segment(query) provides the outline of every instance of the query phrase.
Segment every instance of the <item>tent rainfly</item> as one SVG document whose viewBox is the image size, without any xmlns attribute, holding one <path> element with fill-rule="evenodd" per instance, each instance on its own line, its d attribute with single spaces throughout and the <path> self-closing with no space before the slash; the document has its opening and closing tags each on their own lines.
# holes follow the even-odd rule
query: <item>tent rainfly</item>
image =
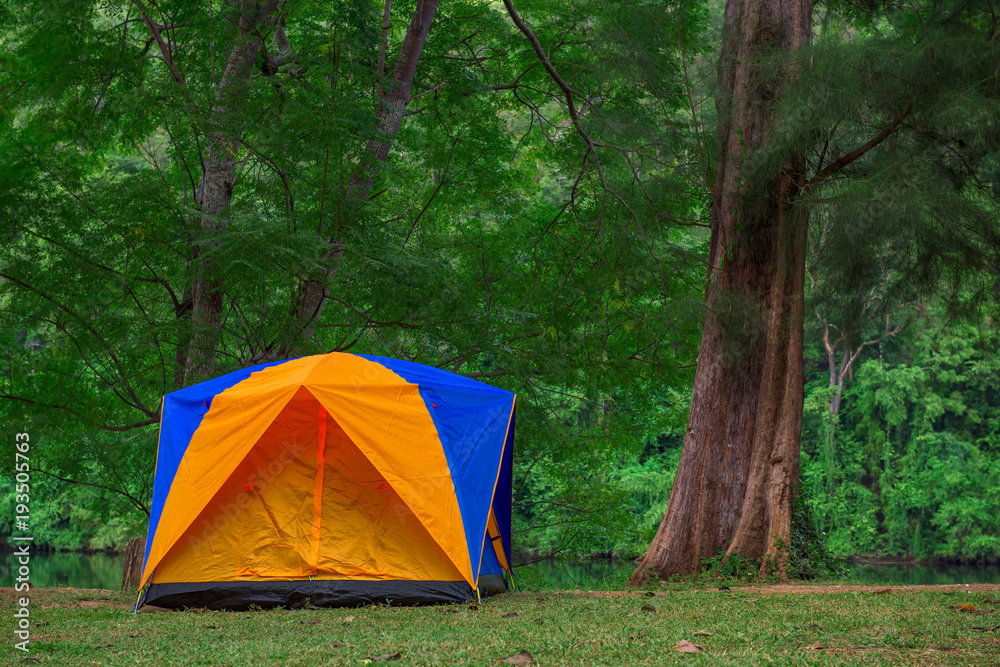
<svg viewBox="0 0 1000 667">
<path fill-rule="evenodd" d="M 330 353 L 251 367 L 168 394 L 163 400 L 155 479 L 139 603 L 174 608 L 246 609 L 252 607 L 344 606 L 381 602 L 403 604 L 466 601 L 507 590 L 505 575 L 509 575 L 514 394 L 449 372 L 406 361 L 342 353 Z"/>
</svg>

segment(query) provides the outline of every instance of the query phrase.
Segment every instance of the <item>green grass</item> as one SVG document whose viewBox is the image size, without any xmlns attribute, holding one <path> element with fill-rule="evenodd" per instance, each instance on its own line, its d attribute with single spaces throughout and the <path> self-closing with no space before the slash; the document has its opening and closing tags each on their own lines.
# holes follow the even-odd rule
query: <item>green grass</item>
<svg viewBox="0 0 1000 667">
<path fill-rule="evenodd" d="M 366 657 L 401 652 L 394 665 L 503 665 L 504 659 L 526 649 L 542 665 L 1000 665 L 1000 631 L 979 632 L 971 628 L 1000 624 L 1000 606 L 984 602 L 999 593 L 923 592 L 764 595 L 754 590 L 700 591 L 679 587 L 654 593 L 639 591 L 616 597 L 598 594 L 537 592 L 508 594 L 490 599 L 478 607 L 465 605 L 404 608 L 385 607 L 231 612 L 198 611 L 131 614 L 132 596 L 95 590 L 32 590 L 32 639 L 30 657 L 42 663 L 70 667 L 89 665 L 363 665 Z M 998 610 L 993 614 L 978 617 L 948 608 L 963 602 Z M 7 588 L 0 602 L 0 612 L 10 627 L 15 600 Z M 705 647 L 701 654 L 683 654 L 671 649 L 683 638 Z M 26 664 L 10 638 L 2 653 L 14 656 L 14 664 Z M 818 640 L 823 650 L 805 649 Z M 711 632 L 711 636 L 695 637 L 695 631 Z"/>
</svg>

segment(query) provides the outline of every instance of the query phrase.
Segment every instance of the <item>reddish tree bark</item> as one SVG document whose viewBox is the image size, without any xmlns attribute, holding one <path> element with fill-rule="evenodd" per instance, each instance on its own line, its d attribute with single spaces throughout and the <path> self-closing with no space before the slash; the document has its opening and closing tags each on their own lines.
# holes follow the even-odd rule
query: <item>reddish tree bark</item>
<svg viewBox="0 0 1000 667">
<path fill-rule="evenodd" d="M 629 583 L 642 586 L 652 574 L 662 576 L 700 570 L 702 560 L 726 549 L 726 558 L 733 554 L 763 559 L 762 571 L 775 566 L 784 576 L 791 533 L 792 500 L 797 484 L 803 396 L 802 340 L 807 216 L 791 204 L 806 182 L 804 156 L 787 154 L 781 170 L 752 169 L 746 158 L 767 145 L 774 128 L 774 104 L 784 82 L 795 75 L 791 64 L 778 71 L 761 63 L 770 53 L 794 50 L 810 42 L 811 0 L 727 0 L 718 97 L 719 123 L 705 317 L 689 420 L 677 474 L 665 515 L 654 541 Z"/>
<path fill-rule="evenodd" d="M 140 583 L 145 552 L 146 538 L 142 537 L 133 537 L 128 543 L 124 551 L 123 558 L 124 563 L 121 590 L 138 590 Z"/>
</svg>

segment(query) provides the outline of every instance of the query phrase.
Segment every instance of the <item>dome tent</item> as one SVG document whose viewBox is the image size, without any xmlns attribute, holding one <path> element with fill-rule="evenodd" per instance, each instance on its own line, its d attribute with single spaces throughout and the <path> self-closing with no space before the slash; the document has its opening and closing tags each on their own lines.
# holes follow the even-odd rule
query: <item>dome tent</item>
<svg viewBox="0 0 1000 667">
<path fill-rule="evenodd" d="M 141 587 L 149 586 L 139 605 L 228 609 L 276 606 L 339 606 L 389 601 L 400 604 L 464 601 L 505 590 L 504 574 L 509 572 L 514 394 L 458 375 L 406 361 L 337 352 L 251 367 L 168 394 L 163 401 L 153 495 Z"/>
</svg>

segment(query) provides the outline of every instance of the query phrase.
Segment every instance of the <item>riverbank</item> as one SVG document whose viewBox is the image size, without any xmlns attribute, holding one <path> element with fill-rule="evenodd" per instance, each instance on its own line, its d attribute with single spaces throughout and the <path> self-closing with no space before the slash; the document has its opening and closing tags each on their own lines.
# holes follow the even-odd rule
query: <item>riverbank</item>
<svg viewBox="0 0 1000 667">
<path fill-rule="evenodd" d="M 921 559 L 910 557 L 887 556 L 881 555 L 862 554 L 846 557 L 846 563 L 853 565 L 877 565 L 946 567 L 955 566 L 975 566 L 979 567 L 1000 566 L 1000 557 L 971 559 L 955 558 L 941 558 Z"/>
<path fill-rule="evenodd" d="M 627 580 L 636 567 L 631 560 L 594 559 L 590 560 L 556 560 L 540 562 L 514 569 L 516 575 L 529 589 L 550 590 L 597 589 L 614 590 L 624 588 Z M 861 563 L 853 565 L 840 583 L 880 583 L 896 585 L 923 585 L 980 583 L 991 584 L 1000 584 L 1000 566 L 952 565 L 942 565 L 892 562 L 876 564 Z M 692 578 L 696 582 L 700 580 L 709 586 L 714 579 L 708 574 Z"/>
<path fill-rule="evenodd" d="M 631 560 L 577 560 L 561 559 L 547 561 L 515 568 L 515 576 L 528 590 L 622 589 L 635 566 Z M 101 553 L 53 552 L 32 552 L 32 583 L 40 588 L 57 587 L 119 589 L 122 579 L 123 560 L 121 556 Z M 933 584 L 1000 583 L 1000 566 L 933 566 L 893 563 L 876 565 L 860 564 L 855 566 L 842 583 L 859 583 L 878 582 L 892 585 L 913 584 Z M 10 584 L 13 580 L 14 559 L 8 555 L 0 560 L 0 584 Z"/>
<path fill-rule="evenodd" d="M 486 600 L 484 604 L 407 608 L 378 606 L 350 609 L 317 609 L 234 612 L 193 611 L 132 614 L 133 596 L 109 591 L 65 589 L 31 590 L 30 657 L 43 664 L 146 665 L 281 665 L 354 664 L 393 659 L 400 665 L 687 665 L 698 659 L 676 649 L 683 641 L 699 646 L 712 665 L 750 666 L 780 664 L 839 665 L 994 665 L 1000 649 L 1000 621 L 1000 586 L 877 588 L 853 591 L 836 584 L 813 586 L 748 586 L 725 590 L 672 588 L 654 591 L 511 593 Z M 9 588 L 0 590 L 0 613 L 10 617 L 19 594 Z M 504 662 L 524 651 L 531 655 L 532 663 Z"/>
</svg>

